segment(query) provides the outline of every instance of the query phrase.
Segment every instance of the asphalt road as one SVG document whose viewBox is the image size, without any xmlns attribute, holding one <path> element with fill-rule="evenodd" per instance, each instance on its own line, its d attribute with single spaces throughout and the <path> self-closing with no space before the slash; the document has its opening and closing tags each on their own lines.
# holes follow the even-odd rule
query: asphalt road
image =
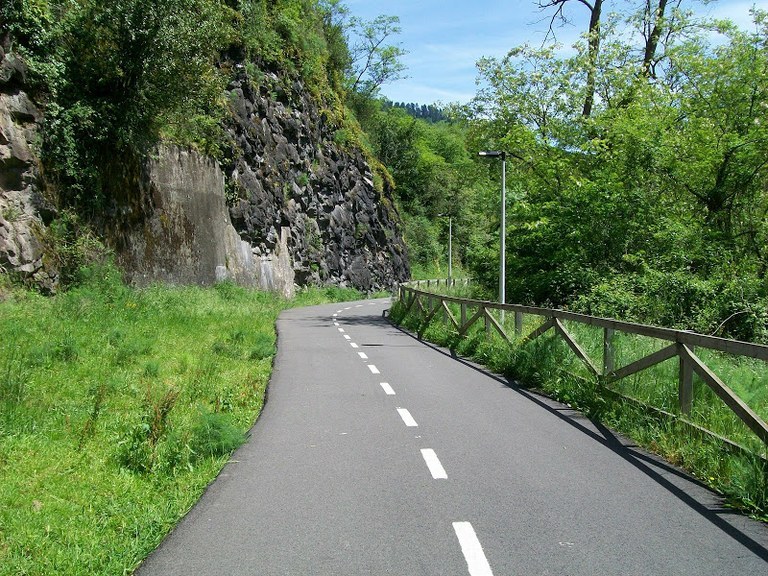
<svg viewBox="0 0 768 576">
<path fill-rule="evenodd" d="M 138 570 L 139 576 L 208 575 L 446 575 L 495 576 L 569 575 L 602 576 L 725 575 L 754 576 L 768 574 L 768 527 L 723 508 L 718 498 L 671 466 L 642 451 L 562 405 L 527 392 L 392 327 L 381 316 L 389 301 L 379 300 L 284 311 L 278 322 L 278 352 L 267 404 L 249 439 L 178 527 Z"/>
</svg>

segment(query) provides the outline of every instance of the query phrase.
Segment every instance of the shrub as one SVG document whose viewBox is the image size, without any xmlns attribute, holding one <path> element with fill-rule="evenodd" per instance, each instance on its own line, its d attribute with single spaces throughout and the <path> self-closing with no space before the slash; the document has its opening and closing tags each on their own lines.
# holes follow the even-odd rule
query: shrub
<svg viewBox="0 0 768 576">
<path fill-rule="evenodd" d="M 229 417 L 224 413 L 204 411 L 200 413 L 191 430 L 191 435 L 189 443 L 190 448 L 195 458 L 213 457 L 227 454 L 242 444 L 245 440 L 245 434 L 233 425 Z"/>
</svg>

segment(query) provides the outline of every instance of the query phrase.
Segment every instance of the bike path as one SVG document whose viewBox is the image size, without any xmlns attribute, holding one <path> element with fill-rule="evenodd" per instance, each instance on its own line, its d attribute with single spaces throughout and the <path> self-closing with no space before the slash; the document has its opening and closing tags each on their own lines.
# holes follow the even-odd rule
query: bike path
<svg viewBox="0 0 768 576">
<path fill-rule="evenodd" d="M 639 449 L 559 403 L 534 395 L 391 326 L 381 315 L 390 305 L 388 299 L 288 310 L 278 320 L 278 350 L 266 406 L 249 439 L 182 522 L 138 570 L 139 576 L 189 574 L 274 575 L 569 575 L 768 574 L 768 527 L 723 508 L 719 498 L 673 467 Z"/>
</svg>

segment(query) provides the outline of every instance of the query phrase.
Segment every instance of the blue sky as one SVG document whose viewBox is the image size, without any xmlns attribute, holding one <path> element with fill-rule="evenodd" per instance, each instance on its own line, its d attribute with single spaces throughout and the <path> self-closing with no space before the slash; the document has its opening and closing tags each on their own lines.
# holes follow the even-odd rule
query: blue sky
<svg viewBox="0 0 768 576">
<path fill-rule="evenodd" d="M 399 16 L 402 30 L 398 40 L 408 53 L 403 60 L 407 67 L 407 78 L 382 87 L 382 94 L 394 101 L 425 104 L 434 103 L 466 102 L 475 95 L 476 63 L 482 56 L 503 57 L 512 47 L 525 43 L 540 44 L 547 31 L 549 21 L 545 14 L 539 11 L 534 0 L 345 0 L 352 15 L 370 20 L 381 14 Z M 750 24 L 749 10 L 753 5 L 768 10 L 768 0 L 721 0 L 704 5 L 692 0 L 683 3 L 702 14 L 717 17 L 727 17 L 744 27 Z M 586 27 L 586 10 L 574 3 L 571 13 L 573 20 L 572 26 L 558 30 L 558 41 L 568 46 L 574 43 L 578 36 Z M 610 10 L 612 2 L 605 2 Z"/>
</svg>

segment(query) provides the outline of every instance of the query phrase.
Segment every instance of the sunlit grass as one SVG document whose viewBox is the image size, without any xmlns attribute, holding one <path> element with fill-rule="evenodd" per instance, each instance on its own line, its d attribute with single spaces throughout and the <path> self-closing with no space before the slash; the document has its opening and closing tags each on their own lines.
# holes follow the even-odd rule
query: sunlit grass
<svg viewBox="0 0 768 576">
<path fill-rule="evenodd" d="M 50 299 L 29 292 L 6 290 L 4 302 L 0 302 L 0 482 L 0 575 L 129 574 L 201 495 L 258 416 L 263 404 L 275 349 L 274 323 L 280 311 L 289 306 L 360 297 L 352 290 L 302 290 L 293 302 L 223 283 L 211 289 L 155 287 L 139 290 L 125 288 L 108 268 L 88 284 Z"/>
</svg>

